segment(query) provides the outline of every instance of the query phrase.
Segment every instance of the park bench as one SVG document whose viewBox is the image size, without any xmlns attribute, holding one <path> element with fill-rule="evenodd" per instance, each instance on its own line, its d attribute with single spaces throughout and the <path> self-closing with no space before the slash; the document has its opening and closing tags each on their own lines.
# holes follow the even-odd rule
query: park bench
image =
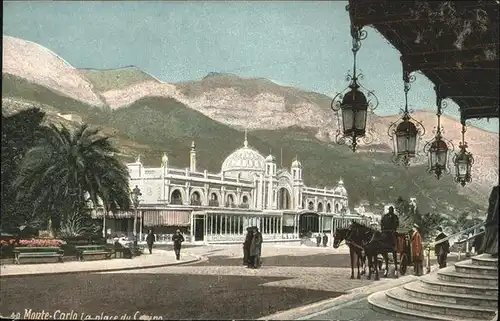
<svg viewBox="0 0 500 321">
<path fill-rule="evenodd" d="M 58 258 L 59 262 L 63 262 L 64 253 L 62 249 L 58 247 L 16 247 L 14 250 L 14 263 L 20 264 L 20 259 L 25 258 L 37 259 L 46 258 Z"/>
<path fill-rule="evenodd" d="M 87 245 L 83 246 L 75 246 L 76 254 L 77 254 L 77 258 L 79 261 L 83 261 L 85 257 L 94 256 L 103 256 L 107 259 L 111 258 L 112 253 L 113 255 L 113 250 L 104 245 Z"/>
</svg>

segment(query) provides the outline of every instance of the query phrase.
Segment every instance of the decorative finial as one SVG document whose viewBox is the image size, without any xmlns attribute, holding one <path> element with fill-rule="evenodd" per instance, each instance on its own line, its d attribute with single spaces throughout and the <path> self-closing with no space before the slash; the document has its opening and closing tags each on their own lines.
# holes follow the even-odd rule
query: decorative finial
<svg viewBox="0 0 500 321">
<path fill-rule="evenodd" d="M 244 143 L 244 147 L 248 147 L 247 133 L 247 129 L 245 127 L 245 134 Z"/>
<path fill-rule="evenodd" d="M 196 146 L 195 147 L 195 142 L 193 141 L 192 140 L 191 149 L 194 150 Z"/>
<path fill-rule="evenodd" d="M 342 177 L 340 177 L 340 179 L 338 183 L 340 185 L 344 184 L 343 183 Z"/>
<path fill-rule="evenodd" d="M 140 163 L 141 162 L 140 158 L 140 154 L 138 154 L 136 161 L 136 163 Z"/>
<path fill-rule="evenodd" d="M 161 166 L 164 167 L 165 167 L 166 164 L 168 160 L 168 158 L 166 154 L 166 152 L 163 152 L 161 163 Z"/>
</svg>

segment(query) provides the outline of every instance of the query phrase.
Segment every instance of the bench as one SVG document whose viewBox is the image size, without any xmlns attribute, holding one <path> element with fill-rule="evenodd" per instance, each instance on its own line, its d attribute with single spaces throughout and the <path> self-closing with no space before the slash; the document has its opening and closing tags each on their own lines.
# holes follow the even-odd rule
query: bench
<svg viewBox="0 0 500 321">
<path fill-rule="evenodd" d="M 62 249 L 58 247 L 16 247 L 14 250 L 14 263 L 20 264 L 20 259 L 25 258 L 39 259 L 42 258 L 58 258 L 59 262 L 63 262 L 64 253 Z"/>
<path fill-rule="evenodd" d="M 104 245 L 87 245 L 83 246 L 75 246 L 76 254 L 77 254 L 77 258 L 79 261 L 83 261 L 85 257 L 92 256 L 103 256 L 107 259 L 111 258 L 112 253 L 113 255 L 113 250 Z"/>
</svg>

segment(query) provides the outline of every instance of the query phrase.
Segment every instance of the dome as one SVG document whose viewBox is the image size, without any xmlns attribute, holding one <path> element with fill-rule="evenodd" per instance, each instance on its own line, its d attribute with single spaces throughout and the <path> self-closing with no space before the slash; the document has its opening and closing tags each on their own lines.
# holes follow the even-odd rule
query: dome
<svg viewBox="0 0 500 321">
<path fill-rule="evenodd" d="M 265 158 L 257 151 L 249 146 L 245 135 L 244 147 L 236 150 L 227 157 L 224 161 L 222 165 L 221 172 L 225 173 L 228 172 L 250 172 L 263 173 L 265 170 Z"/>
<path fill-rule="evenodd" d="M 342 195 L 343 196 L 347 196 L 347 191 L 344 187 L 342 178 L 341 178 L 338 183 L 334 190 L 334 194 Z"/>
<path fill-rule="evenodd" d="M 265 160 L 267 162 L 275 162 L 276 160 L 276 158 L 272 155 L 268 155 Z"/>
<path fill-rule="evenodd" d="M 292 163 L 291 167 L 294 168 L 300 168 L 302 167 L 301 162 L 296 159 L 292 162 Z"/>
</svg>

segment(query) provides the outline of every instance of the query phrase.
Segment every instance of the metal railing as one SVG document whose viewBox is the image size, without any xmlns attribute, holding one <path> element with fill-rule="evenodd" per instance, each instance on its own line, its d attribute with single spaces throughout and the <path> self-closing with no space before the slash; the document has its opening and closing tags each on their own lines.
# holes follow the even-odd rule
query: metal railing
<svg viewBox="0 0 500 321">
<path fill-rule="evenodd" d="M 484 226 L 487 222 L 483 222 L 453 234 L 437 241 L 429 243 L 426 247 L 426 252 L 427 260 L 426 265 L 427 273 L 430 273 L 431 268 L 430 263 L 430 256 L 431 248 L 450 240 L 451 239 L 477 229 Z M 474 237 L 480 234 L 482 233 L 477 233 L 479 234 L 474 235 Z M 461 241 L 459 242 L 465 242 L 465 240 Z"/>
</svg>

